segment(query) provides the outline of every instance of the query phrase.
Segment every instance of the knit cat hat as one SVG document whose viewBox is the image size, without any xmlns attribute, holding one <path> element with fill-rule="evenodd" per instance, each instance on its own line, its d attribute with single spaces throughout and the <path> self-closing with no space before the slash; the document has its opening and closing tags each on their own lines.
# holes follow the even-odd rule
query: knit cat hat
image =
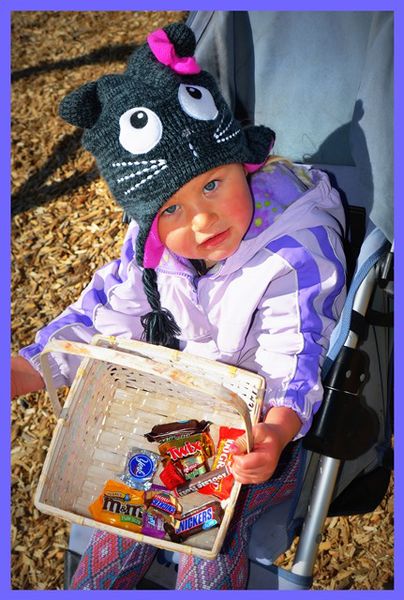
<svg viewBox="0 0 404 600">
<path fill-rule="evenodd" d="M 268 127 L 252 126 L 242 129 L 231 113 L 212 76 L 200 68 L 193 56 L 196 43 L 193 31 L 185 24 L 176 23 L 151 33 L 143 45 L 131 55 L 126 71 L 122 74 L 107 75 L 83 85 L 64 98 L 60 106 L 60 114 L 67 122 L 85 129 L 82 140 L 85 148 L 94 154 L 101 173 L 119 204 L 123 207 L 128 217 L 135 219 L 140 229 L 136 242 L 136 256 L 138 264 L 143 268 L 143 283 L 152 311 L 141 318 L 146 341 L 178 348 L 179 329 L 170 312 L 161 307 L 155 272 L 164 250 L 157 233 L 158 211 L 178 189 L 195 177 L 217 166 L 233 163 L 243 163 L 249 171 L 257 170 L 266 159 L 274 142 L 275 135 Z"/>
</svg>

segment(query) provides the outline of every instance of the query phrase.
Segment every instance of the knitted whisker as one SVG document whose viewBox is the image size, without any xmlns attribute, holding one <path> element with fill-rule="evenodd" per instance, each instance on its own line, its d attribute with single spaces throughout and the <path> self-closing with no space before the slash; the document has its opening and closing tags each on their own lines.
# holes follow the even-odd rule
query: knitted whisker
<svg viewBox="0 0 404 600">
<path fill-rule="evenodd" d="M 121 167 L 131 166 L 146 165 L 151 165 L 155 164 L 160 165 L 165 164 L 168 162 L 164 159 L 152 159 L 148 160 L 128 161 L 124 161 L 116 162 L 112 163 L 111 166 L 116 168 Z"/>
<path fill-rule="evenodd" d="M 159 174 L 169 166 L 166 164 L 164 164 L 157 170 L 150 174 L 146 177 L 137 183 L 133 186 L 124 191 L 124 195 L 128 195 L 129 194 L 146 183 L 151 179 L 158 175 Z M 139 175 L 141 173 L 138 173 L 133 176 Z"/>
<path fill-rule="evenodd" d="M 159 165 L 151 165 L 153 166 L 146 167 L 146 168 L 136 172 L 133 172 L 117 179 L 117 183 L 120 183 L 138 176 L 151 171 L 154 171 L 159 168 Z"/>
<path fill-rule="evenodd" d="M 215 131 L 214 136 L 216 138 L 223 136 L 224 134 L 227 130 L 234 122 L 235 121 L 231 118 L 230 120 L 224 129 L 221 129 L 224 119 L 224 113 L 218 126 Z"/>
<path fill-rule="evenodd" d="M 221 119 L 213 135 L 213 136 L 217 143 L 225 142 L 241 132 L 239 128 L 235 131 L 229 135 L 225 136 L 225 134 L 231 127 L 237 125 L 232 117 L 224 128 L 222 128 L 224 120 L 224 113 Z"/>
<path fill-rule="evenodd" d="M 221 118 L 221 119 L 215 131 L 214 136 L 215 138 L 216 136 L 218 131 L 220 131 L 220 129 L 223 123 L 225 115 L 225 112 L 223 112 Z"/>
<path fill-rule="evenodd" d="M 198 158 L 199 156 L 199 155 L 191 143 L 189 143 L 189 147 L 195 157 Z"/>
<path fill-rule="evenodd" d="M 220 139 L 217 139 L 216 142 L 219 143 L 225 142 L 237 135 L 241 133 L 241 130 L 238 130 L 233 133 L 229 135 L 224 138 Z"/>
</svg>

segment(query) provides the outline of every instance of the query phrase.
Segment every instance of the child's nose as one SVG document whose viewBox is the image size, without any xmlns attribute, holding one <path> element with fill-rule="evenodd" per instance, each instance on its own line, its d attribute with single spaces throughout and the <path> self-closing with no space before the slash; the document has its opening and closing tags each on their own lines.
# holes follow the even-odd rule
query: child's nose
<svg viewBox="0 0 404 600">
<path fill-rule="evenodd" d="M 195 232 L 205 231 L 209 229 L 217 220 L 217 216 L 212 212 L 199 212 L 195 214 L 192 220 L 192 230 Z"/>
</svg>

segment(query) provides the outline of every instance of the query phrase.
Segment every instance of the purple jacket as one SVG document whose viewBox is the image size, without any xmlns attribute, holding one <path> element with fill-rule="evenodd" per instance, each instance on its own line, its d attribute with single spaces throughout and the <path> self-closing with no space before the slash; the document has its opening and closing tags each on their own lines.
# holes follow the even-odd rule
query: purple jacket
<svg viewBox="0 0 404 600">
<path fill-rule="evenodd" d="M 290 168 L 281 162 L 266 167 L 251 177 L 251 188 L 256 206 L 251 226 L 236 252 L 226 260 L 219 263 L 204 276 L 197 276 L 190 262 L 166 250 L 157 269 L 161 304 L 171 311 L 182 332 L 180 338 L 182 350 L 254 371 L 266 378 L 263 419 L 271 406 L 285 406 L 293 408 L 304 423 L 297 437 L 304 435 L 310 427 L 312 416 L 321 403 L 323 392 L 320 377 L 320 370 L 328 348 L 330 336 L 341 311 L 345 298 L 345 261 L 342 243 L 345 223 L 344 212 L 338 193 L 331 187 L 326 174 L 316 170 Z M 50 338 L 89 342 L 95 333 L 139 339 L 143 332 L 139 317 L 150 311 L 141 280 L 141 270 L 135 261 L 135 243 L 138 227 L 134 221 L 129 226 L 123 245 L 120 258 L 97 270 L 91 282 L 83 291 L 78 300 L 37 333 L 34 343 L 19 352 L 39 370 L 39 355 Z M 71 384 L 79 363 L 78 357 L 56 354 L 50 357 L 56 386 Z"/>
</svg>

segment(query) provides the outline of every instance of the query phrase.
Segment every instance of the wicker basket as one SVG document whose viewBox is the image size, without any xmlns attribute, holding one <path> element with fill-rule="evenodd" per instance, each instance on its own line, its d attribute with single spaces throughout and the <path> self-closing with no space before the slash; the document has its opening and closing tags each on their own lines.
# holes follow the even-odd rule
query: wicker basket
<svg viewBox="0 0 404 600">
<path fill-rule="evenodd" d="M 98 522 L 91 517 L 88 507 L 100 494 L 107 480 L 118 479 L 124 468 L 128 452 L 133 446 L 157 452 L 156 444 L 149 443 L 144 436 L 154 425 L 193 418 L 212 421 L 210 432 L 216 445 L 220 425 L 246 430 L 248 449 L 252 442 L 251 427 L 258 420 L 264 391 L 264 379 L 260 376 L 232 366 L 173 350 L 140 342 L 96 335 L 91 344 L 51 341 L 42 353 L 41 360 L 45 382 L 58 420 L 40 478 L 35 497 L 35 505 L 41 511 L 77 524 L 91 526 L 169 550 L 183 552 L 210 559 L 215 558 L 222 545 L 240 489 L 240 484 L 234 483 L 220 526 L 194 535 L 184 543 L 175 543 L 168 539 L 159 539 Z M 52 379 L 48 356 L 52 351 L 80 356 L 82 360 L 66 401 L 62 409 Z M 184 512 L 216 498 L 193 493 L 180 499 Z"/>
</svg>

